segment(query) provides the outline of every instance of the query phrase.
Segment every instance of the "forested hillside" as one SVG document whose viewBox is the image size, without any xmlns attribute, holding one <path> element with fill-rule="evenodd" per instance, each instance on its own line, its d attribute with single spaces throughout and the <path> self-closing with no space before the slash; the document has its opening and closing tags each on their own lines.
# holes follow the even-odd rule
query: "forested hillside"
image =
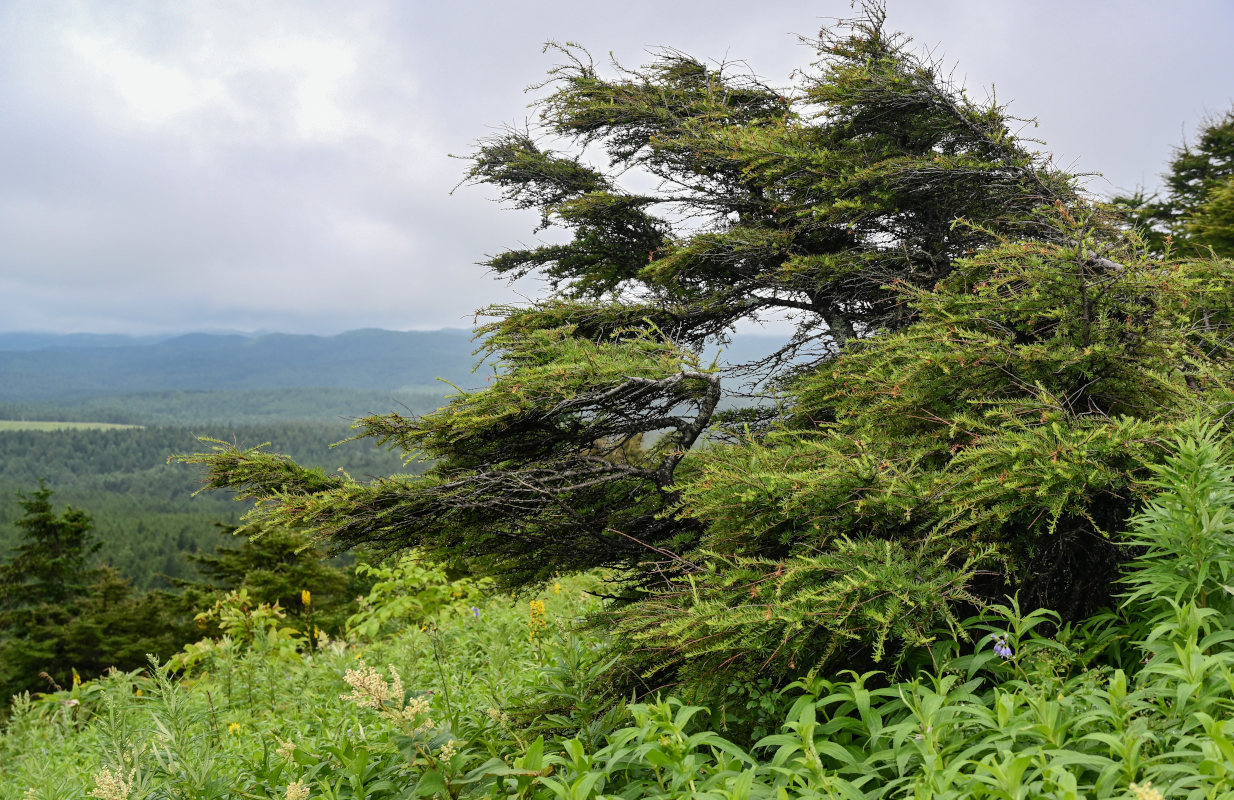
<svg viewBox="0 0 1234 800">
<path fill-rule="evenodd" d="M 216 425 L 273 423 L 297 421 L 344 422 L 380 409 L 401 408 L 418 414 L 440 407 L 445 394 L 454 390 L 442 383 L 437 392 L 411 392 L 338 388 L 304 387 L 271 389 L 217 390 L 163 390 L 132 394 L 92 396 L 27 403 L 0 403 L 0 420 L 60 420 L 147 425 Z"/>
<path fill-rule="evenodd" d="M 329 447 L 349 437 L 352 419 L 398 407 L 411 414 L 435 410 L 455 388 L 438 377 L 465 385 L 474 380 L 471 336 L 461 331 L 403 332 L 364 330 L 331 337 L 276 335 L 251 336 L 198 334 L 175 337 L 127 337 L 111 335 L 0 334 L 0 419 L 14 421 L 0 430 L 0 561 L 15 540 L 18 492 L 35 489 L 41 480 L 54 491 L 56 500 L 88 511 L 103 542 L 98 556 L 143 590 L 192 573 L 184 555 L 200 549 L 213 551 L 222 540 L 217 525 L 234 525 L 247 506 L 218 493 L 193 496 L 201 482 L 196 470 L 168 461 L 171 455 L 200 449 L 199 435 L 218 438 L 249 446 L 264 444 L 332 472 L 374 476 L 402 470 L 400 458 L 368 443 Z M 118 430 L 24 430 L 20 422 L 50 420 L 127 424 L 141 427 Z"/>
<path fill-rule="evenodd" d="M 197 436 L 219 437 L 249 448 L 267 442 L 278 451 L 289 453 L 330 473 L 342 469 L 355 476 L 375 476 L 403 470 L 398 456 L 363 441 L 330 448 L 353 433 L 345 423 L 306 422 L 263 425 L 166 426 L 120 430 L 0 431 L 0 554 L 7 553 L 17 534 L 11 523 L 20 515 L 16 493 L 37 487 L 41 479 L 55 491 L 55 502 L 84 509 L 93 517 L 103 545 L 98 556 L 141 588 L 168 584 L 162 576 L 185 577 L 193 572 L 183 555 L 199 549 L 213 551 L 222 541 L 216 524 L 234 525 L 248 507 L 221 493 L 192 494 L 201 486 L 198 470 L 168 461 L 170 456 L 202 448 Z"/>
</svg>

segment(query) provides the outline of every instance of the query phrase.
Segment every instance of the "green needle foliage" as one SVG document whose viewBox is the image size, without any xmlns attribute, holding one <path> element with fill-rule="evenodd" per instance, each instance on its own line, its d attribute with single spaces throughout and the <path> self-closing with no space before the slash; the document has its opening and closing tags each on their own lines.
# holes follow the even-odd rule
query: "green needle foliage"
<svg viewBox="0 0 1234 800">
<path fill-rule="evenodd" d="M 1080 222 L 1060 220 L 1077 245 L 1009 242 L 957 263 L 954 273 L 934 290 L 905 289 L 917 323 L 854 347 L 793 383 L 786 395 L 789 412 L 769 433 L 703 452 L 683 488 L 682 514 L 705 524 L 703 566 L 657 597 L 654 619 L 637 607 L 621 612 L 623 628 L 663 664 L 686 665 L 705 674 L 737 660 L 790 674 L 794 666 L 834 654 L 853 643 L 877 661 L 888 648 L 924 647 L 939 630 L 957 631 L 955 608 L 995 601 L 1014 590 L 1029 607 L 1050 607 L 1069 620 L 1082 619 L 1107 603 L 1124 554 L 1114 538 L 1143 499 L 1151 473 L 1179 425 L 1194 413 L 1223 414 L 1231 399 L 1226 331 L 1231 310 L 1230 286 L 1215 263 L 1147 261 L 1133 247 L 1095 247 Z"/>
<path fill-rule="evenodd" d="M 1188 229 L 1193 236 L 1197 244 L 1227 258 L 1234 257 L 1234 173 L 1210 188 L 1205 202 L 1189 220 Z"/>
<path fill-rule="evenodd" d="M 0 569 L 0 608 L 8 613 L 45 605 L 69 604 L 81 597 L 97 576 L 91 559 L 101 545 L 93 533 L 93 520 L 85 511 L 69 507 L 57 515 L 51 501 L 53 491 L 41 482 L 39 488 L 29 494 L 19 493 L 19 504 L 25 514 L 14 523 L 22 533 L 22 538 L 11 558 Z"/>
<path fill-rule="evenodd" d="M 283 529 L 267 529 L 249 538 L 242 536 L 235 546 L 221 545 L 212 552 L 200 551 L 186 556 L 201 577 L 196 581 L 178 581 L 183 603 L 198 610 L 235 591 L 245 590 L 254 604 L 278 605 L 298 627 L 323 629 L 333 636 L 343 630 L 345 620 L 359 609 L 354 599 L 368 590 L 368 582 L 357 576 L 354 569 L 330 563 L 305 532 Z M 236 530 L 231 526 L 218 526 L 219 535 L 232 537 Z"/>
</svg>

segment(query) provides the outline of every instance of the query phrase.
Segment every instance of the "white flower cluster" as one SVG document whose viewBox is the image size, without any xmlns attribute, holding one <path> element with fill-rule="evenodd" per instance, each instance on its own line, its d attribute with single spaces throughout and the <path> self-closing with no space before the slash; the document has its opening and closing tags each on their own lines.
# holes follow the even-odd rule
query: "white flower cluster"
<svg viewBox="0 0 1234 800">
<path fill-rule="evenodd" d="M 288 761 L 292 761 L 296 747 L 295 743 L 290 740 L 286 741 L 276 738 L 279 742 L 279 747 L 276 749 L 276 753 L 282 758 Z"/>
<path fill-rule="evenodd" d="M 285 800 L 305 800 L 309 797 L 310 791 L 309 787 L 305 784 L 298 780 L 289 784 L 286 791 Z"/>
<path fill-rule="evenodd" d="M 134 786 L 134 773 L 130 772 L 126 778 L 122 773 L 114 773 L 109 767 L 105 767 L 94 777 L 95 787 L 91 794 L 99 800 L 128 800 Z"/>
<path fill-rule="evenodd" d="M 343 679 L 354 690 L 349 694 L 341 695 L 342 699 L 351 701 L 362 707 L 380 710 L 389 700 L 394 699 L 401 705 L 403 693 L 403 688 L 400 677 L 393 666 L 389 667 L 393 679 L 389 685 L 376 669 L 361 662 L 359 669 L 346 671 Z"/>
<path fill-rule="evenodd" d="M 1129 787 L 1136 800 L 1164 800 L 1162 793 L 1153 787 L 1151 781 L 1148 781 L 1143 784 L 1131 783 Z"/>
<path fill-rule="evenodd" d="M 425 733 L 434 727 L 434 721 L 427 716 L 430 709 L 430 702 L 427 696 L 414 697 L 404 704 L 404 688 L 399 674 L 393 665 L 388 666 L 391 679 L 389 684 L 377 669 L 361 663 L 359 669 L 346 671 L 344 681 L 352 688 L 352 692 L 340 696 L 362 707 L 378 710 L 382 715 L 399 722 L 414 723 L 423 716 L 418 725 L 413 728 L 413 733 Z"/>
</svg>

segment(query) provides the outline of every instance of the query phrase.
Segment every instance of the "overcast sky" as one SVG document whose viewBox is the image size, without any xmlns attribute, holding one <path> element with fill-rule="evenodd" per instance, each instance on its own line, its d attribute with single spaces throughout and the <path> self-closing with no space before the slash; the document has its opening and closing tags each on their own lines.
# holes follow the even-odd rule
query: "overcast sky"
<svg viewBox="0 0 1234 800">
<path fill-rule="evenodd" d="M 531 242 L 532 219 L 494 204 L 483 188 L 451 192 L 465 165 L 450 157 L 502 124 L 523 122 L 531 96 L 522 91 L 556 62 L 540 50 L 546 40 L 572 41 L 630 64 L 644 63 L 648 48 L 668 45 L 707 59 L 743 59 L 766 80 L 782 84 L 813 55 L 793 34 L 814 34 L 826 18 L 853 14 L 847 0 L 763 2 L 632 0 L 618 2 L 308 1 L 0 0 L 0 330 L 154 333 L 219 329 L 330 333 L 362 327 L 407 328 L 470 327 L 475 308 L 537 291 L 534 282 L 511 289 L 474 263 L 508 246 Z M 980 98 L 992 84 L 1014 113 L 1039 119 L 1035 133 L 1064 167 L 1104 174 L 1089 185 L 1097 194 L 1155 184 L 1171 149 L 1207 115 L 1221 113 L 1234 102 L 1234 3 L 1227 0 L 1157 2 L 1049 0 L 888 0 L 890 24 L 937 52 Z"/>
</svg>

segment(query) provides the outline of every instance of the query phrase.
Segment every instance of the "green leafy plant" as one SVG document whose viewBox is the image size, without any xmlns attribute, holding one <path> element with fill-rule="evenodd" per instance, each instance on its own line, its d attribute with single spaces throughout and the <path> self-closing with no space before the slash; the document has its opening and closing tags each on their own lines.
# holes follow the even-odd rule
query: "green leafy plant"
<svg viewBox="0 0 1234 800">
<path fill-rule="evenodd" d="M 346 620 L 346 630 L 359 637 L 370 639 L 403 627 L 423 625 L 448 606 L 478 608 L 492 583 L 489 578 L 450 578 L 445 569 L 430 562 L 415 553 L 410 553 L 384 563 L 360 563 L 355 566 L 357 574 L 372 581 L 370 591 L 360 602 L 360 610 Z"/>
</svg>

